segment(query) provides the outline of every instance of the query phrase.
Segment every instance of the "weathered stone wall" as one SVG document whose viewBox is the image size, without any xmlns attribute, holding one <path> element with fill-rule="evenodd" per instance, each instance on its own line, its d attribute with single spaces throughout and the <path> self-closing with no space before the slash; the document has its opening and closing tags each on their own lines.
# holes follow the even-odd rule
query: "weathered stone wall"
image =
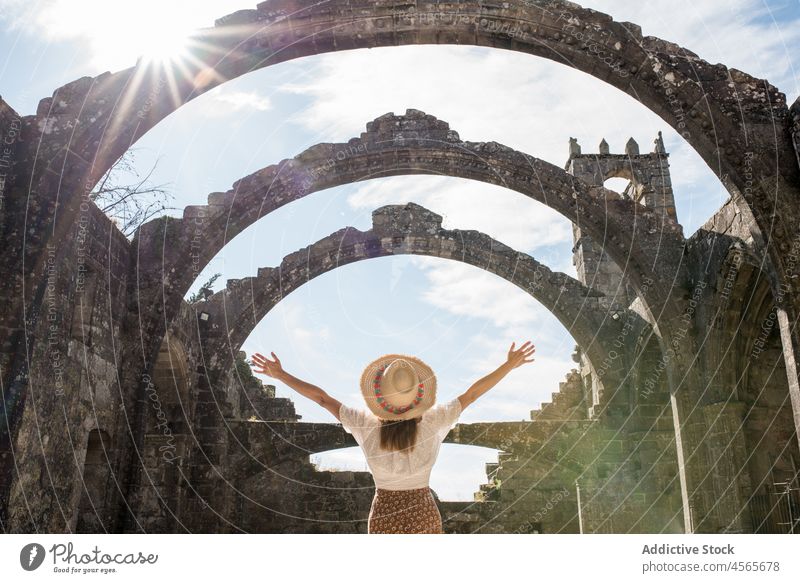
<svg viewBox="0 0 800 583">
<path fill-rule="evenodd" d="M 773 483 L 795 479 L 800 459 L 791 430 L 792 408 L 785 380 L 787 376 L 771 288 L 773 274 L 768 265 L 762 265 L 751 217 L 730 199 L 692 238 L 690 250 L 698 259 L 692 278 L 697 282 L 697 323 L 705 323 L 705 330 L 698 325 L 690 332 L 704 336 L 700 357 L 705 373 L 702 384 L 693 388 L 701 415 L 689 428 L 693 442 L 705 444 L 697 453 L 705 461 L 695 479 L 705 485 L 693 496 L 702 499 L 699 506 L 710 510 L 694 517 L 695 526 L 710 531 L 759 532 L 770 527 L 767 508 L 776 501 L 770 495 Z"/>
<path fill-rule="evenodd" d="M 263 387 L 238 356 L 231 364 L 201 356 L 228 349 L 208 327 L 215 313 L 215 297 L 192 306 L 183 302 L 161 345 L 148 386 L 136 399 L 145 434 L 139 454 L 119 438 L 129 420 L 120 410 L 137 411 L 131 395 L 115 390 L 117 351 L 140 332 L 119 328 L 130 298 L 126 280 L 130 244 L 96 208 L 88 222 L 76 228 L 74 242 L 86 252 L 42 275 L 67 290 L 57 305 L 75 306 L 71 312 L 42 318 L 42 337 L 58 332 L 66 342 L 63 387 L 80 386 L 82 391 L 66 391 L 62 401 L 35 391 L 16 444 L 18 454 L 34 471 L 23 472 L 10 496 L 9 526 L 22 532 L 45 523 L 50 530 L 153 532 L 363 532 L 373 489 L 369 475 L 362 472 L 317 472 L 307 458 L 313 452 L 356 445 L 338 425 L 301 423 L 289 400 L 274 398 L 274 387 Z M 669 394 L 659 368 L 661 353 L 651 331 L 641 327 L 623 339 L 624 350 L 637 362 L 630 381 L 613 389 L 609 408 L 597 402 L 592 387 L 598 366 L 571 372 L 550 403 L 531 413 L 531 422 L 458 425 L 447 438 L 448 442 L 496 447 L 502 453 L 472 503 L 439 501 L 447 532 L 578 532 L 578 489 L 581 494 L 580 515 L 584 532 L 677 532 L 684 529 Z M 714 372 L 693 393 L 703 407 L 685 433 L 703 461 L 690 483 L 701 485 L 690 497 L 704 513 L 693 518 L 696 529 L 754 531 L 753 493 L 775 472 L 791 467 L 791 420 L 784 377 L 768 375 L 768 363 L 781 355 L 775 328 L 760 344 L 765 358 L 744 382 L 716 379 Z M 692 241 L 692 252 L 703 252 L 706 268 L 689 328 L 696 338 L 710 321 L 715 340 L 699 352 L 710 365 L 757 344 L 751 314 L 769 315 L 769 285 L 731 259 L 731 249 L 747 248 L 747 224 L 738 220 L 733 205 L 726 205 Z M 441 236 L 441 222 L 420 206 L 375 211 L 376 233 L 391 242 L 392 253 L 413 250 L 396 236 Z M 63 362 L 56 344 L 41 344 L 30 371 L 54 375 L 54 364 Z M 310 247 L 319 258 L 306 259 L 306 265 L 325 264 L 329 246 Z M 49 472 L 53 487 L 42 487 L 43 471 L 59 459 L 59 472 Z M 733 351 L 723 350 L 726 337 L 747 339 Z M 497 262 L 505 252 L 518 261 L 515 251 L 491 244 Z M 24 507 L 22 490 L 42 492 Z M 231 302 L 230 311 L 253 308 L 248 302 Z M 752 308 L 742 303 L 749 293 L 761 299 Z M 484 237 L 476 232 L 463 232 L 459 240 Z M 725 290 L 734 266 L 735 291 Z M 124 499 L 116 492 L 115 479 L 122 483 Z M 91 487 L 81 492 L 81 473 Z M 574 357 L 581 362 L 585 353 L 578 346 Z M 106 273 L 117 274 L 108 290 Z M 134 473 L 124 469 L 132 456 Z M 74 452 L 78 462 L 64 463 Z"/>
<path fill-rule="evenodd" d="M 145 434 L 136 476 L 124 494 L 130 512 L 121 530 L 133 532 L 364 532 L 373 488 L 369 475 L 363 472 L 317 472 L 307 458 L 313 452 L 356 445 L 338 425 L 301 423 L 289 400 L 274 398 L 274 389 L 252 377 L 240 353 L 232 366 L 209 369 L 201 355 L 209 352 L 208 336 L 198 318 L 200 313 L 214 313 L 214 297 L 193 306 L 183 303 L 162 344 L 144 402 Z M 623 342 L 638 361 L 632 383 L 608 401 L 628 407 L 597 407 L 592 392 L 592 371 L 572 371 L 553 395 L 553 402 L 531 412 L 531 422 L 457 425 L 446 441 L 495 447 L 504 452 L 487 470 L 487 480 L 472 503 L 438 501 L 448 532 L 578 532 L 578 489 L 584 532 L 677 532 L 683 529 L 669 393 L 662 381 L 647 384 L 658 366 L 660 353 L 650 331 L 639 329 Z M 75 311 L 64 316 L 70 341 L 86 347 L 79 357 L 91 364 L 79 384 L 85 394 L 70 393 L 71 424 L 23 423 L 18 446 L 21 456 L 40 450 L 36 436 L 42 434 L 48 463 L 73 455 L 64 434 L 80 430 L 78 463 L 61 465 L 60 488 L 38 488 L 44 495 L 30 506 L 48 519 L 51 530 L 92 531 L 115 528 L 120 499 L 115 497 L 113 479 L 129 475 L 116 469 L 126 460 L 113 429 L 123 423 L 111 390 L 115 375 L 113 348 L 124 335 L 106 315 L 125 311 L 124 278 L 110 292 L 102 287 L 104 265 L 114 265 L 123 276 L 128 243 L 97 210 L 80 241 L 91 251 L 84 267 L 52 272 L 54 279 L 83 291 L 86 307 L 65 297 L 60 305 L 75 305 Z M 691 496 L 711 512 L 694 518 L 696 527 L 711 531 L 756 529 L 750 512 L 755 489 L 773 473 L 791 467 L 792 454 L 780 456 L 791 442 L 791 413 L 782 376 L 767 375 L 768 363 L 781 355 L 774 327 L 763 343 L 764 363 L 745 383 L 737 383 L 736 401 L 720 404 L 706 395 L 702 418 L 686 431 L 692 443 L 703 444 L 704 472 L 692 478 L 704 486 Z M 715 263 L 705 290 L 715 290 L 698 296 L 697 321 L 711 321 L 718 337 L 749 337 L 736 331 L 751 318 L 745 305 L 728 305 L 730 298 L 743 298 L 746 290 L 761 290 L 756 312 L 763 313 L 769 296 L 768 284 L 757 284 L 754 270 L 736 272 L 745 290 L 719 295 L 729 277 L 730 252 L 709 255 Z M 381 225 L 380 229 L 416 234 L 441 226 L 418 209 Z M 10 519 L 18 530 L 29 529 L 19 496 L 43 474 L 28 471 L 17 481 Z M 703 237 L 741 246 L 744 226 L 721 233 L 710 230 L 693 241 L 698 249 L 708 244 Z M 710 363 L 724 356 L 717 341 L 700 354 Z M 55 419 L 54 404 L 36 394 L 40 413 Z M 723 218 L 733 208 L 726 204 L 708 226 L 737 224 Z M 53 494 L 58 494 L 67 520 L 50 513 Z M 730 318 L 711 317 L 723 298 Z M 715 395 L 731 397 L 730 386 L 718 381 Z M 79 492 L 81 471 L 92 490 Z M 33 371 L 54 361 L 40 357 Z M 752 337 L 736 350 L 755 345 Z M 69 375 L 82 369 L 73 361 Z M 104 250 L 110 237 L 117 245 Z M 84 274 L 73 281 L 66 274 Z"/>
<path fill-rule="evenodd" d="M 198 35 L 214 49 L 197 51 L 189 76 L 172 84 L 137 67 L 73 81 L 40 102 L 35 115 L 20 117 L 0 99 L 0 230 L 9 253 L 0 254 L 0 378 L 4 392 L 0 446 L 0 524 L 5 531 L 225 532 L 310 530 L 308 517 L 328 517 L 313 528 L 363 528 L 368 475 L 314 471 L 307 462 L 308 451 L 353 445 L 340 427 L 300 423 L 291 406 L 237 371 L 236 353 L 255 322 L 239 317 L 236 330 L 221 329 L 210 301 L 206 320 L 181 300 L 197 273 L 183 268 L 196 252 L 202 267 L 233 235 L 266 213 L 312 192 L 378 175 L 446 173 L 514 189 L 555 208 L 603 247 L 581 245 L 578 283 L 548 271 L 542 287 L 536 262 L 471 231 L 462 249 L 420 209 L 380 209 L 372 232 L 351 234 L 345 261 L 404 252 L 445 255 L 456 250 L 481 267 L 487 246 L 504 260 L 484 267 L 537 293 L 540 300 L 562 318 L 581 346 L 575 354 L 579 368 L 530 422 L 458 425 L 447 440 L 501 449 L 474 503 L 441 502 L 446 525 L 452 532 L 575 532 L 579 501 L 567 494 L 578 482 L 584 531 L 768 532 L 776 522 L 764 513 L 773 483 L 796 476 L 800 430 L 800 385 L 797 368 L 800 333 L 790 325 L 800 312 L 798 219 L 797 104 L 789 111 L 783 94 L 764 80 L 701 60 L 696 54 L 577 4 L 557 1 L 461 2 L 458 7 L 425 1 L 414 5 L 340 1 L 298 8 L 290 1 L 272 1 L 229 15 Z M 601 149 L 603 170 L 574 150 L 572 174 L 495 142 L 465 142 L 443 121 L 415 110 L 382 116 L 347 143 L 323 144 L 248 176 L 177 218 L 146 223 L 130 244 L 86 198 L 95 183 L 135 140 L 187 100 L 217 85 L 207 66 L 229 79 L 282 60 L 349 48 L 422 43 L 471 43 L 559 59 L 628 93 L 670 123 L 717 173 L 733 198 L 687 242 L 676 219 L 663 144 L 646 156 L 630 141 L 623 157 Z M 299 286 L 303 276 L 331 269 L 341 232 L 318 243 L 305 270 L 291 254 L 285 261 Z M 243 311 L 258 303 L 262 317 L 275 302 L 269 292 L 250 298 L 232 283 L 226 291 Z M 600 179 L 625 174 L 635 185 L 619 195 L 599 188 Z M 515 257 L 532 268 L 516 281 L 508 273 Z M 346 483 L 347 496 L 318 495 Z M 568 305 L 556 304 L 558 286 L 567 290 Z M 596 324 L 601 309 L 613 313 L 609 323 Z M 199 250 L 191 248 L 199 231 L 206 237 Z M 580 302 L 592 305 L 586 316 L 574 307 Z M 255 278 L 269 284 L 270 267 Z M 588 283 L 599 272 L 599 287 Z"/>
<path fill-rule="evenodd" d="M 96 506 L 105 509 L 98 521 L 106 525 L 112 523 L 115 506 L 113 481 L 120 478 L 122 451 L 128 449 L 125 414 L 131 411 L 130 391 L 121 390 L 117 382 L 118 363 L 123 349 L 120 314 L 124 313 L 127 303 L 125 266 L 128 260 L 129 242 L 96 206 L 90 204 L 68 237 L 71 253 L 51 247 L 42 270 L 35 276 L 46 281 L 38 321 L 28 332 L 34 339 L 30 357 L 28 397 L 12 452 L 3 452 L 3 471 L 7 473 L 12 462 L 22 469 L 8 495 L 9 504 L 8 521 L 14 530 L 60 532 L 76 528 L 77 517 L 75 510 L 84 495 L 88 495 Z M 103 463 L 107 471 L 101 491 L 84 493 L 80 479 L 88 447 L 90 433 L 94 430 L 102 431 L 108 438 L 102 446 Z"/>
</svg>

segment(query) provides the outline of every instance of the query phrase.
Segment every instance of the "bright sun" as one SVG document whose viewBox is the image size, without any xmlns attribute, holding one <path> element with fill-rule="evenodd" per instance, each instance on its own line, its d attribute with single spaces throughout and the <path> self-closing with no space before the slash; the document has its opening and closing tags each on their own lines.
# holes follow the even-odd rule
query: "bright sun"
<svg viewBox="0 0 800 583">
<path fill-rule="evenodd" d="M 101 71 L 117 71 L 134 65 L 139 57 L 154 62 L 177 62 L 188 55 L 187 40 L 195 30 L 213 25 L 215 19 L 241 7 L 241 0 L 139 0 L 135 2 L 115 2 L 107 0 L 49 0 L 44 0 L 38 10 L 32 12 L 37 27 L 47 31 L 51 38 L 58 40 L 78 39 L 86 42 L 92 65 Z M 76 10 L 76 4 L 82 8 Z"/>
<path fill-rule="evenodd" d="M 189 31 L 176 31 L 174 27 L 168 28 L 163 26 L 164 30 L 152 29 L 145 32 L 138 40 L 136 50 L 132 46 L 130 50 L 148 61 L 170 62 L 178 61 L 185 57 L 188 53 L 188 39 Z"/>
</svg>

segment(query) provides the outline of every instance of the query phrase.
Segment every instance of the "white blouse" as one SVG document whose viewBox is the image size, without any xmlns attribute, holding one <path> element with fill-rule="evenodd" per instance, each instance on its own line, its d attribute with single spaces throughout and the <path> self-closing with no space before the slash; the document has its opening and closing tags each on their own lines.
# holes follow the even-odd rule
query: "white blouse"
<svg viewBox="0 0 800 583">
<path fill-rule="evenodd" d="M 442 442 L 450 430 L 456 423 L 462 411 L 459 399 L 455 398 L 448 402 L 433 406 L 424 412 L 418 426 L 416 444 L 411 452 L 405 451 L 387 451 L 380 448 L 380 419 L 367 410 L 352 408 L 342 404 L 340 408 L 340 418 L 343 428 L 353 436 L 364 452 L 377 489 L 404 490 L 429 487 L 430 474 L 437 457 Z"/>
</svg>

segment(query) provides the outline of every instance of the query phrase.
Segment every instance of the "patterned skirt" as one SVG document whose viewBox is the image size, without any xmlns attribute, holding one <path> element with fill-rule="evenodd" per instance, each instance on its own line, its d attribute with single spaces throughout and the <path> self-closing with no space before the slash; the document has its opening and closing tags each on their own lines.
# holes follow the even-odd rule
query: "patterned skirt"
<svg viewBox="0 0 800 583">
<path fill-rule="evenodd" d="M 410 533 L 443 534 L 442 519 L 434 498 L 429 487 L 405 490 L 389 490 L 377 488 L 371 505 L 368 522 L 368 534 L 391 534 Z"/>
</svg>

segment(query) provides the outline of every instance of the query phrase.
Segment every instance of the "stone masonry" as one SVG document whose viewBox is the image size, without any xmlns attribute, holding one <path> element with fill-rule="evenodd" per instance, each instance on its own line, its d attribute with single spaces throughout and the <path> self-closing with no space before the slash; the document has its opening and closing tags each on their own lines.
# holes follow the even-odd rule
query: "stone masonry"
<svg viewBox="0 0 800 583">
<path fill-rule="evenodd" d="M 127 70 L 74 80 L 40 101 L 36 114 L 22 116 L 0 98 L 0 280 L 0 528 L 5 532 L 364 532 L 374 484 L 366 472 L 320 471 L 309 461 L 312 454 L 356 445 L 339 424 L 303 422 L 289 401 L 251 375 L 241 348 L 248 335 L 285 294 L 340 265 L 396 254 L 426 255 L 475 265 L 524 290 L 553 313 L 575 339 L 574 368 L 525 422 L 459 423 L 445 441 L 499 450 L 472 502 L 438 500 L 447 533 L 696 532 L 786 533 L 785 507 L 800 516 L 798 493 L 781 493 L 776 484 L 797 483 L 800 454 L 799 328 L 800 220 L 800 102 L 789 107 L 780 90 L 741 71 L 707 63 L 692 52 L 595 11 L 559 0 L 464 1 L 459 3 L 271 0 L 226 16 L 194 36 L 203 43 L 174 85 L 143 59 Z M 496 142 L 467 142 L 446 122 L 419 110 L 381 115 L 348 141 L 319 144 L 249 175 L 185 209 L 181 217 L 152 219 L 129 241 L 87 197 L 98 181 L 133 143 L 177 108 L 223 82 L 284 60 L 334 51 L 381 46 L 436 43 L 477 45 L 519 51 L 577 68 L 630 94 L 678 131 L 719 176 L 732 197 L 696 232 L 686 239 L 675 209 L 668 154 L 659 134 L 648 152 L 632 139 L 616 150 L 603 140 L 594 153 L 570 139 L 563 169 Z M 268 213 L 314 192 L 379 176 L 440 173 L 510 188 L 554 209 L 573 223 L 575 279 L 476 231 L 442 228 L 442 217 L 413 203 L 375 208 L 369 231 L 346 227 L 195 303 L 184 300 L 197 276 L 229 240 Z M 630 181 L 622 193 L 603 188 L 611 176 Z"/>
</svg>

